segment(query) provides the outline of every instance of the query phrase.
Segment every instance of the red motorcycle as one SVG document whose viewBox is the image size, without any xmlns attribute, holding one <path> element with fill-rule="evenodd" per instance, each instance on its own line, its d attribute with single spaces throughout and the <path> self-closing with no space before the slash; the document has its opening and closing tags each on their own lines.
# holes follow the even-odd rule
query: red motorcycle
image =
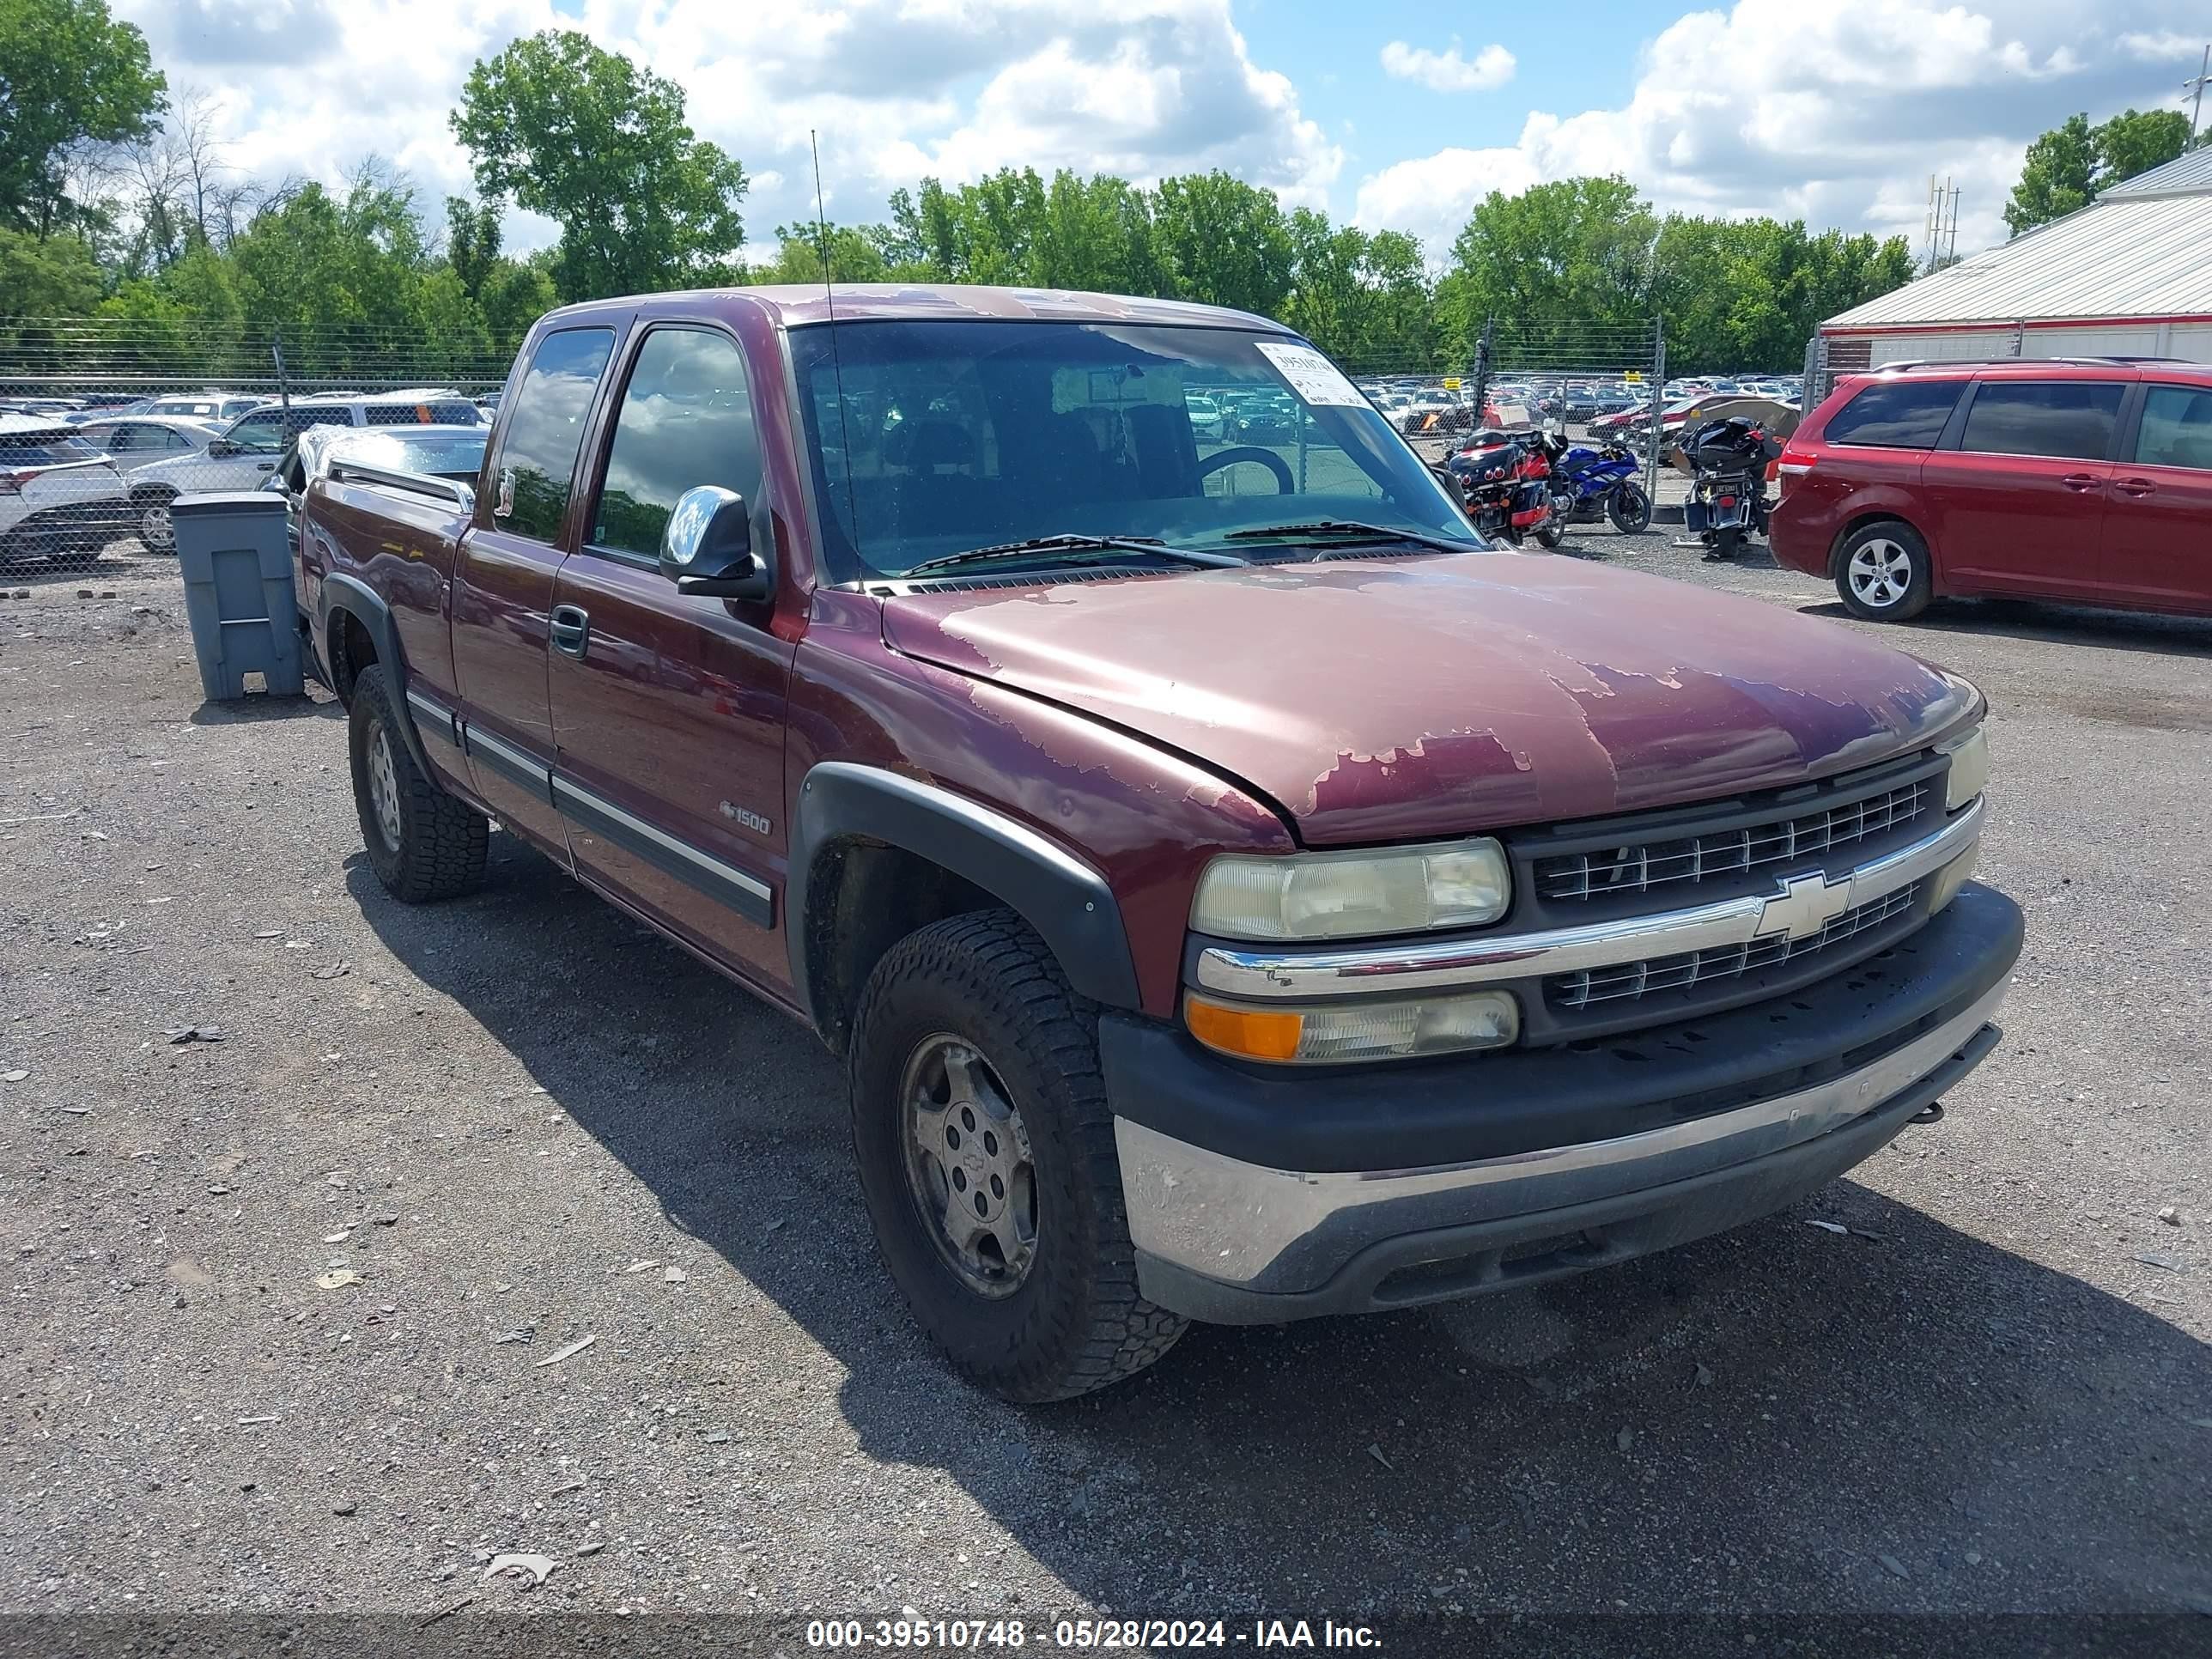
<svg viewBox="0 0 2212 1659">
<path fill-rule="evenodd" d="M 1565 523 L 1552 490 L 1553 444 L 1540 431 L 1515 434 L 1492 429 L 1478 432 L 1443 464 L 1459 483 L 1470 518 L 1480 532 L 1503 538 L 1517 547 L 1531 534 L 1545 549 L 1556 549 L 1565 538 Z"/>
</svg>

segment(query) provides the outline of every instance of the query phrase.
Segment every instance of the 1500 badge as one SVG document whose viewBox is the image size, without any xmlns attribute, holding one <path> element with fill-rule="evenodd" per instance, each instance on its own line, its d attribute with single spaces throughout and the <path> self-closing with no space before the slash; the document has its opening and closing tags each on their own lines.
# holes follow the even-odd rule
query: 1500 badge
<svg viewBox="0 0 2212 1659">
<path fill-rule="evenodd" d="M 773 823 L 768 817 L 723 799 L 719 805 L 719 811 L 724 817 L 762 836 L 770 836 Z"/>
</svg>

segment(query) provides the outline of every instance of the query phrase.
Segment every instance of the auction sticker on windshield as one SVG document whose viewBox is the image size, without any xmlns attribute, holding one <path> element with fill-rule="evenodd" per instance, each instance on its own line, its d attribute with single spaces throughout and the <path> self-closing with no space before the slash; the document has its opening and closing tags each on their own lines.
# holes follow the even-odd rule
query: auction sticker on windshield
<svg viewBox="0 0 2212 1659">
<path fill-rule="evenodd" d="M 1280 373 L 1294 392 L 1310 406 L 1335 405 L 1358 406 L 1366 403 L 1365 398 L 1321 352 L 1309 346 L 1276 342 L 1260 342 L 1256 348 Z"/>
</svg>

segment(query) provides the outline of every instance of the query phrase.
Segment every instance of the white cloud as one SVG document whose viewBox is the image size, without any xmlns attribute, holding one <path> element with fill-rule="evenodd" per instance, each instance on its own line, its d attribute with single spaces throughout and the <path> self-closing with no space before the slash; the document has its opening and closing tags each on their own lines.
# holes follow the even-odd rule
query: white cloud
<svg viewBox="0 0 2212 1659">
<path fill-rule="evenodd" d="M 875 219 L 889 191 L 927 173 L 962 182 L 1007 165 L 1115 172 L 1139 179 L 1218 166 L 1279 191 L 1291 203 L 1325 206 L 1343 153 L 1304 112 L 1290 80 L 1256 64 L 1224 0 L 582 0 L 580 16 L 556 12 L 553 0 L 482 0 L 464 8 L 428 0 L 263 0 L 251 11 L 282 15 L 284 27 L 242 27 L 237 0 L 116 0 L 116 10 L 143 28 L 173 88 L 208 88 L 222 96 L 232 163 L 259 175 L 295 171 L 332 182 L 372 149 L 405 167 L 429 204 L 471 187 L 469 161 L 446 125 L 470 64 L 518 36 L 544 27 L 575 27 L 684 88 L 692 126 L 743 161 L 753 182 L 744 208 L 750 243 L 769 241 L 775 225 L 813 216 L 809 129 L 819 130 L 825 197 L 833 218 Z M 546 222 L 518 213 L 509 218 L 510 241 L 528 247 L 552 239 Z M 265 54 L 280 37 L 289 60 L 275 74 Z"/>
<path fill-rule="evenodd" d="M 1769 214 L 1919 240 L 1930 173 L 1953 178 L 1960 188 L 1960 250 L 2002 240 L 2002 211 L 2029 139 L 2074 111 L 2171 106 L 2172 89 L 2160 64 L 2172 58 L 2165 28 L 2186 22 L 2190 7 L 2178 0 L 2108 0 L 2095 31 L 2082 32 L 2077 6 L 2048 0 L 1738 0 L 1728 9 L 1690 13 L 1663 30 L 1646 49 L 1626 105 L 1564 115 L 1532 111 L 1513 145 L 1483 150 L 1449 149 L 1383 167 L 1360 180 L 1353 216 L 1370 229 L 1388 225 L 1419 234 L 1433 258 L 1441 257 L 1482 194 L 1578 174 L 1621 173 L 1662 209 L 1722 216 Z"/>
<path fill-rule="evenodd" d="M 1514 55 L 1499 44 L 1486 45 L 1472 59 L 1462 57 L 1456 40 L 1443 52 L 1410 46 L 1402 41 L 1392 40 L 1382 48 L 1379 58 L 1385 71 L 1394 77 L 1417 82 L 1437 92 L 1455 93 L 1495 89 L 1511 79 L 1517 65 Z"/>
</svg>

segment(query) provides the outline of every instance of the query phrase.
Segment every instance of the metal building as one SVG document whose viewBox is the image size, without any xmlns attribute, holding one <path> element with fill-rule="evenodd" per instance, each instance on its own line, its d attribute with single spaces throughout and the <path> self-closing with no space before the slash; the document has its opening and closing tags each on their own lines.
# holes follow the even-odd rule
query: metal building
<svg viewBox="0 0 2212 1659">
<path fill-rule="evenodd" d="M 1830 374 L 1905 360 L 2083 356 L 2160 356 L 2212 362 L 2212 147 L 2205 147 L 2111 187 L 2088 206 L 1822 323 L 1815 352 Z"/>
</svg>

